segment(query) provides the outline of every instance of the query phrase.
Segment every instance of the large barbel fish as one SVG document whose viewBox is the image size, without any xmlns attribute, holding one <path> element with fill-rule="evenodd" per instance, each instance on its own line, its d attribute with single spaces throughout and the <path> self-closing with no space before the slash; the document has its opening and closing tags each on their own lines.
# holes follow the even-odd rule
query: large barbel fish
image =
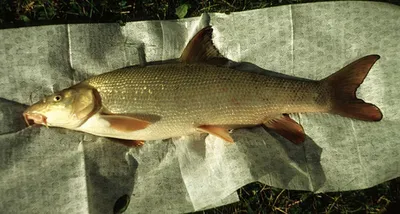
<svg viewBox="0 0 400 214">
<path fill-rule="evenodd" d="M 305 134 L 302 126 L 289 117 L 289 113 L 327 112 L 365 121 L 378 121 L 382 119 L 382 114 L 379 108 L 356 97 L 356 90 L 363 81 L 374 63 L 379 59 L 379 55 L 371 55 L 360 58 L 333 74 L 319 81 L 283 77 L 235 70 L 219 52 L 212 42 L 212 27 L 206 27 L 197 33 L 188 44 L 178 60 L 168 63 L 129 67 L 116 70 L 93 77 L 45 98 L 27 108 L 23 115 L 28 124 L 31 122 L 48 126 L 60 127 L 89 133 L 100 136 L 122 139 L 132 140 L 132 145 L 138 145 L 147 140 L 164 139 L 192 134 L 196 132 L 205 132 L 219 137 L 228 142 L 234 142 L 230 134 L 231 129 L 260 125 L 264 125 L 295 144 L 305 141 Z"/>
</svg>

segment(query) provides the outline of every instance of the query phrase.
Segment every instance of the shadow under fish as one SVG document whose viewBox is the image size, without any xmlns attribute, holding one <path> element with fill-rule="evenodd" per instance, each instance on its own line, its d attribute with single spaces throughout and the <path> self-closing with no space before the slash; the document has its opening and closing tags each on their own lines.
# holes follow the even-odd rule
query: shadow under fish
<svg viewBox="0 0 400 214">
<path fill-rule="evenodd" d="M 8 100 L 4 98 L 0 98 L 0 115 L 2 115 L 2 117 L 0 121 L 0 135 L 16 132 L 22 130 L 27 127 L 23 120 L 24 119 L 22 115 L 24 111 L 27 107 L 28 106 L 14 101 Z"/>
</svg>

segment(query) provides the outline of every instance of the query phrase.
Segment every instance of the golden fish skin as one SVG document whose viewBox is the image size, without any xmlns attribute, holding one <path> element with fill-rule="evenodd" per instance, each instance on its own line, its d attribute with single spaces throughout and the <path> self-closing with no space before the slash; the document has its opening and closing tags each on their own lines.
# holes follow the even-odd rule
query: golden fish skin
<svg viewBox="0 0 400 214">
<path fill-rule="evenodd" d="M 83 83 L 96 88 L 102 99 L 102 106 L 111 114 L 133 114 L 138 118 L 151 121 L 153 114 L 161 118 L 145 129 L 129 133 L 114 133 L 120 136 L 127 136 L 125 138 L 147 140 L 162 139 L 190 134 L 196 131 L 196 127 L 204 124 L 227 127 L 240 127 L 257 125 L 274 119 L 285 113 L 306 112 L 329 112 L 333 106 L 332 93 L 324 82 L 310 80 L 308 81 L 276 77 L 234 70 L 229 68 L 205 64 L 191 64 L 178 63 L 136 68 L 126 68 L 100 75 L 89 79 Z"/>
<path fill-rule="evenodd" d="M 283 113 L 302 112 L 323 112 L 329 109 L 330 103 L 327 90 L 316 81 L 301 81 L 285 79 L 280 79 L 263 75 L 237 71 L 232 69 L 204 64 L 184 64 L 180 63 L 131 69 L 127 68 L 93 77 L 84 82 L 97 89 L 101 98 L 102 106 L 109 112 L 113 114 L 135 114 L 139 118 L 151 121 L 151 115 L 158 115 L 161 119 L 144 130 L 135 132 L 142 138 L 132 138 L 144 140 L 168 138 L 172 136 L 179 136 L 191 133 L 197 126 L 205 124 L 210 125 L 223 125 L 230 126 L 234 125 L 245 126 L 260 124 L 267 120 L 275 118 Z M 141 136 L 140 132 L 146 132 L 149 137 Z"/>
</svg>

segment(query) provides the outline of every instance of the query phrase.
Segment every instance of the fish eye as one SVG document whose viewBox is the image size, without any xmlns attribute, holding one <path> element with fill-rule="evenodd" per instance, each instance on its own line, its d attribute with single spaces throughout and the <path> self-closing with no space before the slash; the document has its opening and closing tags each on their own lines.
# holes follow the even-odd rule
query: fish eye
<svg viewBox="0 0 400 214">
<path fill-rule="evenodd" d="M 57 95 L 55 96 L 54 96 L 53 100 L 56 102 L 60 101 L 62 99 L 61 95 Z"/>
</svg>

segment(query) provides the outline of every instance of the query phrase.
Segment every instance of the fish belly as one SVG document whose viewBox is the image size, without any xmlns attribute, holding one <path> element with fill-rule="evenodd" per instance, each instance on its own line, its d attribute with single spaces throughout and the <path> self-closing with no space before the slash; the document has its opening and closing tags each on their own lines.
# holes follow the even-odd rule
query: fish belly
<svg viewBox="0 0 400 214">
<path fill-rule="evenodd" d="M 155 124 L 153 124 L 144 129 L 140 130 L 127 132 L 118 130 L 111 128 L 109 122 L 101 118 L 101 114 L 97 113 L 90 118 L 84 123 L 79 127 L 75 129 L 75 130 L 84 132 L 99 136 L 114 138 L 130 140 L 152 140 L 165 139 L 169 138 L 189 135 L 195 133 L 197 129 L 190 124 L 185 124 L 181 123 L 174 126 L 169 126 L 163 123 L 168 123 L 168 120 L 161 121 Z M 163 128 L 165 127 L 171 127 L 169 128 Z"/>
</svg>

